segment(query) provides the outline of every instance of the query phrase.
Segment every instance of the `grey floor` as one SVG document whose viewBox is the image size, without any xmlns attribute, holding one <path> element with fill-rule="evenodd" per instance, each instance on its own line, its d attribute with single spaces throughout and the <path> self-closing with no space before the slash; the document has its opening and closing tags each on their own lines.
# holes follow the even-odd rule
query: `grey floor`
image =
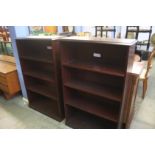
<svg viewBox="0 0 155 155">
<path fill-rule="evenodd" d="M 65 129 L 70 128 L 65 125 L 64 121 L 60 122 L 55 121 L 55 120 L 48 117 L 32 109 L 27 106 L 26 102 L 23 101 L 22 96 L 18 96 L 14 98 L 8 101 L 7 101 L 2 97 L 0 97 L 0 128 L 7 129 L 47 129 Z"/>
<path fill-rule="evenodd" d="M 141 99 L 142 91 L 142 84 L 141 82 L 139 83 L 138 92 L 136 100 L 136 112 L 133 120 L 130 126 L 130 128 L 145 129 L 149 128 L 147 129 L 155 128 L 155 59 L 154 57 L 153 63 L 153 67 L 150 71 L 150 75 L 148 84 L 148 88 L 146 96 L 143 101 L 142 97 Z"/>
<path fill-rule="evenodd" d="M 64 121 L 60 122 L 58 122 L 34 110 L 28 107 L 26 103 L 23 100 L 21 96 L 18 96 L 8 101 L 6 101 L 1 95 L 0 97 L 0 128 L 7 129 L 26 129 L 24 128 L 31 129 L 68 129 L 70 128 L 65 125 Z M 142 83 L 139 83 L 138 92 L 136 100 L 136 112 L 133 120 L 130 127 L 132 129 L 148 129 L 155 128 L 155 77 L 155 66 L 151 71 L 151 75 L 149 79 L 148 90 L 146 96 L 144 100 L 143 101 L 141 97 L 142 91 Z M 155 59 L 153 63 L 154 67 L 155 65 Z"/>
</svg>

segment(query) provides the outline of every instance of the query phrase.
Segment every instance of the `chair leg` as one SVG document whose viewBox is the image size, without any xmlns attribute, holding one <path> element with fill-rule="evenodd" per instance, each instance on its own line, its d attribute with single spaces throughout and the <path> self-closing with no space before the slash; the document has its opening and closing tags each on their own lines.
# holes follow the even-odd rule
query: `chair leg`
<svg viewBox="0 0 155 155">
<path fill-rule="evenodd" d="M 142 98 L 144 99 L 146 93 L 147 87 L 147 83 L 148 79 L 146 78 L 147 79 L 143 80 L 143 91 Z"/>
</svg>

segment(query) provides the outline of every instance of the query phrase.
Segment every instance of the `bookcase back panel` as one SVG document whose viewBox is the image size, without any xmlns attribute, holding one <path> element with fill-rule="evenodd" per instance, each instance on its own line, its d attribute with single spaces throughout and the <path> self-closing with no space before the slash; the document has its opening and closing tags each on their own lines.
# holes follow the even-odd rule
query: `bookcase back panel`
<svg viewBox="0 0 155 155">
<path fill-rule="evenodd" d="M 50 65 L 52 64 L 42 64 L 38 62 L 35 62 L 27 60 L 22 60 L 21 62 L 23 70 L 24 70 L 24 74 L 25 73 L 31 74 L 31 72 L 33 77 L 34 73 L 36 76 L 36 73 L 39 77 L 40 79 L 43 75 L 43 77 L 47 77 L 49 79 L 54 80 L 55 78 L 54 70 L 53 66 Z"/>
<path fill-rule="evenodd" d="M 67 68 L 68 67 L 63 67 L 64 83 L 70 81 L 74 80 L 76 81 L 88 83 L 92 83 L 92 84 L 94 83 L 98 85 L 108 86 L 118 88 L 119 91 L 123 91 L 124 78 L 116 76 L 112 76 L 110 75 L 97 73 L 86 71 L 81 70 L 77 69 Z"/>
<path fill-rule="evenodd" d="M 111 101 L 111 100 L 100 97 L 87 93 L 83 92 L 70 88 L 65 87 L 64 89 L 65 93 L 64 94 L 65 99 L 66 103 L 65 101 L 66 105 L 69 100 L 70 102 L 70 99 L 73 100 L 71 99 L 79 101 L 86 100 L 89 102 L 87 103 L 92 102 L 99 104 L 102 104 L 106 106 L 106 104 L 107 104 L 112 107 L 115 108 L 116 112 L 118 110 L 119 113 L 119 109 L 121 105 L 119 102 L 115 101 Z M 82 102 L 81 103 L 82 105 Z"/>
<path fill-rule="evenodd" d="M 65 53 L 64 55 L 62 51 L 62 55 L 64 62 L 71 61 L 77 61 L 83 63 L 88 62 L 86 63 L 95 64 L 101 66 L 107 65 L 116 67 L 116 66 L 123 70 L 124 71 L 126 71 L 127 66 L 128 48 L 129 47 L 123 46 L 103 44 L 85 43 L 77 43 L 72 45 L 71 43 L 62 43 L 62 47 L 64 48 Z"/>
<path fill-rule="evenodd" d="M 57 97 L 57 93 L 56 89 L 57 91 L 56 87 L 56 83 L 54 84 L 55 83 L 50 83 L 46 81 L 42 80 L 39 80 L 35 78 L 29 76 L 25 76 L 25 82 L 27 86 L 28 89 L 31 89 L 37 92 L 40 92 L 48 96 L 50 96 L 50 94 L 56 98 Z"/>
<path fill-rule="evenodd" d="M 17 40 L 18 49 L 20 50 L 20 53 L 19 53 L 21 57 L 23 56 L 33 58 L 46 60 L 50 61 L 54 58 L 52 58 L 52 53 L 51 48 L 52 50 L 52 45 L 51 40 L 33 40 L 29 39 L 31 40 Z"/>
<path fill-rule="evenodd" d="M 41 112 L 42 113 L 43 113 L 51 117 L 51 116 L 53 117 L 57 117 L 54 115 L 58 115 L 59 114 L 58 107 L 56 101 L 51 99 L 51 98 L 41 96 L 38 94 L 31 91 L 27 91 L 29 98 L 30 104 L 31 102 L 30 107 L 31 107 L 36 110 Z"/>
<path fill-rule="evenodd" d="M 72 107 L 66 105 L 65 110 L 67 114 L 66 117 L 66 123 L 67 125 L 73 127 L 71 128 L 80 129 L 103 129 L 101 128 L 106 129 L 113 129 L 117 128 L 117 124 L 113 122 L 107 121 L 106 119 L 100 118 L 96 116 L 90 114 L 84 111 L 79 110 L 73 107 Z"/>
</svg>

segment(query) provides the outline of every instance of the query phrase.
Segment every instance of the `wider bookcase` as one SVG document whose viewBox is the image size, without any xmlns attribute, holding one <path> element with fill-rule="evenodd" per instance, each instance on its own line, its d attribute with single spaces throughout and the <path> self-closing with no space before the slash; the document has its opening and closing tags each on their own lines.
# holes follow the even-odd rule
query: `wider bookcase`
<svg viewBox="0 0 155 155">
<path fill-rule="evenodd" d="M 16 41 L 19 54 L 20 61 L 24 78 L 26 88 L 30 107 L 42 113 L 59 121 L 61 121 L 64 117 L 64 113 L 62 96 L 61 79 L 60 63 L 60 59 L 57 41 L 47 38 L 24 38 L 22 39 L 17 39 Z"/>
<path fill-rule="evenodd" d="M 69 37 L 70 38 L 62 39 L 60 41 L 61 57 L 62 69 L 64 100 L 65 108 L 66 124 L 73 128 L 123 128 L 127 122 L 125 122 L 125 105 L 126 103 L 125 98 L 127 83 L 127 72 L 132 69 L 134 52 L 136 40 L 105 39 L 91 38 Z"/>
</svg>

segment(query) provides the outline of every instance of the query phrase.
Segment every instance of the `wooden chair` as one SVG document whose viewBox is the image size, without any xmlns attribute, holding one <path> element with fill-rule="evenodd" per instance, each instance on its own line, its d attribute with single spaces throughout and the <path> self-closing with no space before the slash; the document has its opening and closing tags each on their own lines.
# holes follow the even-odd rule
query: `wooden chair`
<svg viewBox="0 0 155 155">
<path fill-rule="evenodd" d="M 0 26 L 0 36 L 2 39 L 2 40 L 7 42 L 10 41 L 10 37 L 8 29 L 5 27 Z"/>
<path fill-rule="evenodd" d="M 152 67 L 152 60 L 155 54 L 155 48 L 151 53 L 148 59 L 147 65 L 145 70 L 144 68 L 139 78 L 139 80 L 143 82 L 143 87 L 142 98 L 144 99 L 146 92 L 148 83 L 148 79 L 150 75 L 149 72 Z"/>
<path fill-rule="evenodd" d="M 11 50 L 11 54 L 8 49 L 9 46 L 12 50 L 12 45 L 10 35 L 7 27 L 3 26 L 0 26 L 0 43 L 1 49 L 3 54 L 10 55 L 14 54 L 12 52 Z"/>
<path fill-rule="evenodd" d="M 139 62 L 141 61 L 141 59 L 139 55 L 137 54 L 135 54 L 134 57 L 134 61 Z"/>
</svg>

